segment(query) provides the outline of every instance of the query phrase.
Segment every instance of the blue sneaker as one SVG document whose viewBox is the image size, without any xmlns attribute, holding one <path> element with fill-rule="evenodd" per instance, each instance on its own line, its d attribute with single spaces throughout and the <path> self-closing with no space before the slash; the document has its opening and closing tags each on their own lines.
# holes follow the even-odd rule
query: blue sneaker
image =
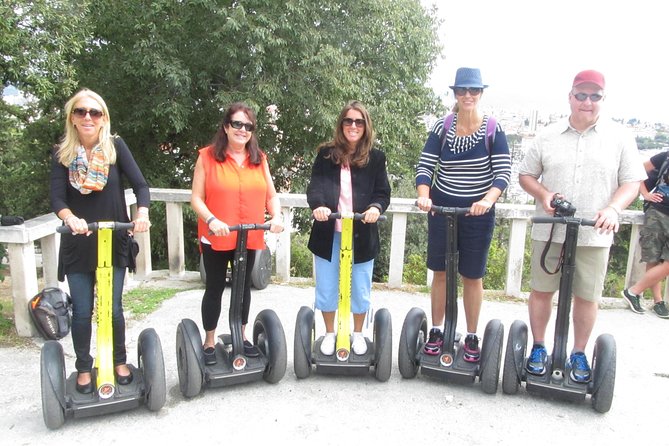
<svg viewBox="0 0 669 446">
<path fill-rule="evenodd" d="M 540 376 L 544 375 L 546 371 L 547 353 L 546 348 L 541 345 L 534 345 L 531 352 L 527 362 L 526 367 L 527 372 L 531 374 Z"/>
<path fill-rule="evenodd" d="M 580 383 L 586 383 L 590 381 L 591 375 L 591 370 L 586 357 L 585 353 L 581 352 L 575 352 L 570 355 L 569 362 L 569 366 L 571 370 L 570 375 L 573 381 Z"/>
</svg>

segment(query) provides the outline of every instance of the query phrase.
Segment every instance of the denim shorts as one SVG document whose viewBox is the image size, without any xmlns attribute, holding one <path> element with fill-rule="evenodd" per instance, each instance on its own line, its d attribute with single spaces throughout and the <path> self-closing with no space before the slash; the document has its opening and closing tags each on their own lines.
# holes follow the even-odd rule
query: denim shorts
<svg viewBox="0 0 669 446">
<path fill-rule="evenodd" d="M 459 253 L 458 266 L 458 271 L 464 278 L 477 279 L 485 277 L 488 255 L 495 223 L 495 214 L 494 209 L 489 213 L 479 216 L 472 216 L 458 215 L 457 220 L 457 244 Z M 447 223 L 446 215 L 441 215 L 428 213 L 428 235 L 427 258 L 427 268 L 433 271 L 446 271 Z"/>
<path fill-rule="evenodd" d="M 339 275 L 341 232 L 335 232 L 334 236 L 332 257 L 329 261 L 315 255 L 315 285 L 316 299 L 315 308 L 324 312 L 332 312 L 337 310 L 339 298 Z M 351 296 L 351 312 L 355 314 L 366 313 L 370 306 L 370 299 L 374 259 L 366 262 L 352 265 Z"/>
</svg>

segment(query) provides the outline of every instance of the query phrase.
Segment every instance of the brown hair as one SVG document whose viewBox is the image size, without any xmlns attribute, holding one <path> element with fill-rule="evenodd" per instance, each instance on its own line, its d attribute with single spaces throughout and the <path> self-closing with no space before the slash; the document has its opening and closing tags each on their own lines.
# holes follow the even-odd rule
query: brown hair
<svg viewBox="0 0 669 446">
<path fill-rule="evenodd" d="M 359 167 L 365 166 L 369 160 L 369 155 L 373 147 L 375 135 L 371 118 L 367 110 L 361 102 L 353 100 L 346 104 L 340 113 L 334 132 L 333 140 L 323 143 L 316 149 L 319 150 L 324 147 L 334 147 L 329 155 L 335 164 L 347 163 L 352 166 Z M 361 139 L 357 142 L 355 150 L 352 154 L 348 154 L 348 141 L 345 136 L 343 130 L 343 121 L 347 114 L 351 109 L 360 112 L 365 122 L 365 131 Z"/>
<path fill-rule="evenodd" d="M 225 161 L 226 157 L 226 150 L 229 141 L 224 127 L 232 122 L 232 116 L 236 113 L 240 111 L 244 113 L 254 126 L 254 130 L 250 138 L 245 147 L 249 153 L 251 163 L 258 166 L 261 162 L 261 156 L 262 152 L 259 147 L 255 132 L 257 125 L 255 112 L 249 106 L 242 102 L 235 102 L 228 107 L 224 114 L 223 119 L 214 138 L 211 143 L 214 157 L 219 162 Z"/>
</svg>

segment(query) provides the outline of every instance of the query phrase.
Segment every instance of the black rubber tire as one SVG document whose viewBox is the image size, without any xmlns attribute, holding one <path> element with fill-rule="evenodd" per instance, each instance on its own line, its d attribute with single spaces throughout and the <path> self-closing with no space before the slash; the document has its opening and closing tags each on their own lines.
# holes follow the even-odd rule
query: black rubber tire
<svg viewBox="0 0 669 446">
<path fill-rule="evenodd" d="M 312 363 L 312 345 L 314 337 L 314 313 L 312 309 L 303 305 L 299 311 L 296 319 L 294 339 L 294 371 L 297 378 L 302 379 L 309 377 L 311 373 Z"/>
<path fill-rule="evenodd" d="M 489 321 L 484 332 L 481 349 L 481 368 L 479 377 L 483 392 L 489 394 L 496 394 L 499 382 L 500 363 L 502 355 L 502 350 L 504 334 L 504 327 L 500 320 L 494 319 Z"/>
<path fill-rule="evenodd" d="M 258 290 L 262 290 L 266 288 L 271 281 L 272 263 L 272 258 L 271 251 L 267 248 L 263 250 L 256 250 L 255 259 L 251 274 L 252 286 Z"/>
<path fill-rule="evenodd" d="M 149 410 L 154 411 L 158 411 L 164 406 L 166 399 L 166 384 L 164 360 L 161 342 L 156 332 L 153 328 L 148 328 L 141 331 L 138 341 L 138 363 L 144 379 L 145 391 L 145 403 Z"/>
<path fill-rule="evenodd" d="M 405 318 L 402 328 L 398 351 L 398 364 L 401 376 L 408 379 L 416 376 L 419 366 L 419 362 L 416 358 L 420 348 L 425 344 L 427 336 L 427 321 L 425 313 L 421 308 L 413 307 L 409 312 Z"/>
<path fill-rule="evenodd" d="M 202 388 L 203 380 L 203 371 L 195 349 L 197 345 L 202 350 L 202 340 L 198 329 L 194 322 L 188 319 L 184 319 L 178 324 L 176 334 L 176 347 L 177 365 L 180 391 L 186 398 L 190 398 L 199 394 Z"/>
<path fill-rule="evenodd" d="M 592 386 L 592 396 L 591 400 L 592 406 L 598 413 L 606 413 L 611 409 L 614 392 L 616 372 L 616 362 L 617 352 L 615 340 L 611 334 L 603 334 L 597 337 L 593 353 L 592 368 L 593 377 Z"/>
<path fill-rule="evenodd" d="M 506 350 L 504 360 L 502 383 L 502 389 L 504 394 L 516 394 L 523 378 L 523 369 L 526 355 L 528 335 L 527 325 L 523 321 L 517 320 L 512 323 L 508 334 Z"/>
<path fill-rule="evenodd" d="M 61 344 L 56 341 L 46 341 L 41 350 L 40 361 L 40 375 L 43 418 L 46 426 L 50 429 L 58 429 L 65 423 L 65 407 L 66 377 L 63 350 Z"/>
<path fill-rule="evenodd" d="M 377 380 L 381 382 L 385 382 L 389 380 L 391 374 L 392 364 L 392 323 L 389 311 L 385 308 L 381 308 L 376 313 L 374 319 L 374 334 L 375 362 L 374 375 Z"/>
<path fill-rule="evenodd" d="M 260 312 L 255 319 L 253 331 L 253 337 L 254 343 L 267 358 L 268 362 L 263 375 L 263 379 L 269 383 L 276 383 L 280 381 L 285 374 L 287 363 L 287 349 L 285 335 L 282 325 L 277 315 L 273 310 L 265 309 Z"/>
</svg>

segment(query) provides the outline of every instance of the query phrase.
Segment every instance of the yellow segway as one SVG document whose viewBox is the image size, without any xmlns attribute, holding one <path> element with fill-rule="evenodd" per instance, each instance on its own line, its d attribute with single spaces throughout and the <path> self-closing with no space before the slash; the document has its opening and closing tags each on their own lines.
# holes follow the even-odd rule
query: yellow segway
<svg viewBox="0 0 669 446">
<path fill-rule="evenodd" d="M 392 326 L 390 312 L 383 307 L 372 315 L 374 326 L 374 337 L 372 341 L 365 337 L 369 349 L 363 356 L 350 353 L 351 320 L 351 279 L 353 259 L 353 220 L 363 220 L 365 214 L 355 213 L 331 213 L 329 219 L 342 219 L 342 229 L 340 255 L 339 288 L 339 300 L 337 314 L 336 348 L 334 355 L 322 355 L 320 348 L 324 335 L 315 340 L 314 310 L 306 306 L 301 307 L 297 315 L 294 342 L 294 370 L 297 378 L 305 378 L 310 375 L 313 363 L 316 365 L 316 371 L 324 374 L 363 375 L 369 373 L 370 368 L 374 367 L 374 375 L 378 381 L 387 381 L 391 375 L 392 355 Z M 382 215 L 377 221 L 383 221 L 387 218 Z"/>
<path fill-rule="evenodd" d="M 166 387 L 164 363 L 161 343 L 157 334 L 153 328 L 144 329 L 140 334 L 138 342 L 138 367 L 128 364 L 133 376 L 132 382 L 126 385 L 117 385 L 114 373 L 112 315 L 113 283 L 112 248 L 113 230 L 131 230 L 134 224 L 119 222 L 89 223 L 88 229 L 98 233 L 98 265 L 96 271 L 97 305 L 97 335 L 95 364 L 91 374 L 95 382 L 95 391 L 89 394 L 79 393 L 76 389 L 77 372 L 73 372 L 67 380 L 66 377 L 63 349 L 59 341 L 46 341 L 42 348 L 40 362 L 42 405 L 45 424 L 51 429 L 59 428 L 68 416 L 79 418 L 117 412 L 132 409 L 143 403 L 152 411 L 159 411 L 166 401 Z M 67 226 L 59 226 L 56 232 L 69 234 L 70 230 Z"/>
</svg>

